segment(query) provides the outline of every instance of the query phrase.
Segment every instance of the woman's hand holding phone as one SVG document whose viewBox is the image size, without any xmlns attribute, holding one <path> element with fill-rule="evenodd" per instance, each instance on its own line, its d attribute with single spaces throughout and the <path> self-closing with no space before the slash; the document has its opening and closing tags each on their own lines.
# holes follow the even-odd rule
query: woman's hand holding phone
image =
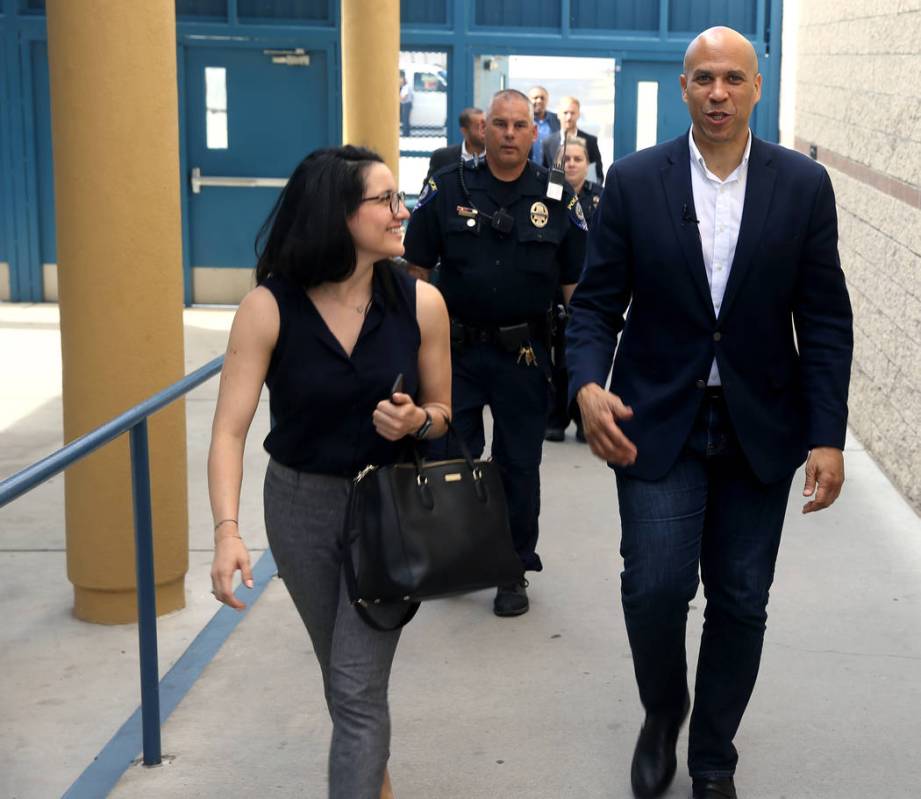
<svg viewBox="0 0 921 799">
<path fill-rule="evenodd" d="M 411 396 L 403 392 L 403 374 L 399 373 L 393 385 L 389 398 L 379 402 L 372 416 L 374 426 L 379 435 L 390 441 L 396 441 L 414 432 L 420 428 L 427 418 L 424 410 L 415 404 Z"/>
</svg>

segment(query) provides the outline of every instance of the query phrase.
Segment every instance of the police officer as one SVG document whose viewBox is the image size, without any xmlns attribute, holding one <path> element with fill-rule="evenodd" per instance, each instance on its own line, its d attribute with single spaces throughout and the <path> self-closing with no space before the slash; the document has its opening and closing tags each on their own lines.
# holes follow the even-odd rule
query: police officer
<svg viewBox="0 0 921 799">
<path fill-rule="evenodd" d="M 549 312 L 559 285 L 568 301 L 581 270 L 587 229 L 581 206 L 558 174 L 551 183 L 546 169 L 527 160 L 537 133 L 529 98 L 514 89 L 496 93 L 486 113 L 486 163 L 450 165 L 432 175 L 420 196 L 405 235 L 405 259 L 427 271 L 440 261 L 438 281 L 452 319 L 453 417 L 455 427 L 475 455 L 481 454 L 485 445 L 483 410 L 487 404 L 494 420 L 492 455 L 503 477 L 514 544 L 526 570 L 541 571 L 542 565 L 536 551 L 540 499 L 539 468 L 550 393 Z M 516 616 L 528 611 L 527 582 L 499 587 L 493 606 L 498 616 Z M 457 457 L 456 446 L 447 441 L 448 457 Z"/>
<path fill-rule="evenodd" d="M 565 325 L 568 312 L 563 296 L 559 292 L 556 299 L 557 309 L 553 334 L 552 373 L 554 392 L 544 440 L 558 442 L 565 440 L 565 431 L 571 421 L 576 421 L 576 438 L 581 442 L 586 442 L 577 406 L 571 414 L 568 404 L 568 379 L 565 358 Z M 562 163 L 566 180 L 577 196 L 587 223 L 591 227 L 593 217 L 600 201 L 603 186 L 586 179 L 590 164 L 588 143 L 581 136 L 569 136 L 555 157 L 557 164 Z"/>
</svg>

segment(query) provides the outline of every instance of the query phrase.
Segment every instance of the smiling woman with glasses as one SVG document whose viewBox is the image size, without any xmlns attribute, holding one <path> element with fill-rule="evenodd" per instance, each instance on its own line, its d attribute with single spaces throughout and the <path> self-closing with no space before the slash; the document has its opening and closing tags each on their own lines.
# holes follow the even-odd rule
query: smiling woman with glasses
<svg viewBox="0 0 921 799">
<path fill-rule="evenodd" d="M 347 146 L 313 152 L 297 166 L 257 238 L 257 287 L 242 300 L 231 330 L 214 419 L 208 471 L 215 540 L 212 573 L 213 593 L 218 600 L 238 610 L 245 606 L 233 596 L 233 576 L 240 570 L 244 585 L 252 587 L 250 560 L 243 538 L 239 508 L 244 444 L 264 384 L 268 387 L 273 426 L 263 445 L 271 456 L 264 484 L 265 528 L 279 573 L 307 629 L 322 672 L 324 693 L 333 726 L 329 758 L 329 796 L 333 799 L 392 799 L 389 776 L 390 720 L 386 689 L 400 631 L 380 632 L 365 624 L 351 605 L 342 578 L 341 536 L 351 480 L 367 464 L 390 465 L 400 457 L 403 437 L 433 438 L 444 434 L 451 411 L 451 376 L 448 314 L 439 290 L 394 268 L 389 260 L 403 254 L 402 225 L 409 215 L 392 174 L 377 154 L 362 148 Z M 402 603 L 377 607 L 383 625 L 391 624 L 406 612 Z M 317 797 L 318 785 L 296 792 Z"/>
</svg>

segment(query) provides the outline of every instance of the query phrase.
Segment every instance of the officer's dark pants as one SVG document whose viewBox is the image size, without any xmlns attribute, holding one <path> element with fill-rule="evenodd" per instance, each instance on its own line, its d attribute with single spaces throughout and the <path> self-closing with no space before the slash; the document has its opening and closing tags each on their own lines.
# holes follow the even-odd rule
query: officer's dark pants
<svg viewBox="0 0 921 799">
<path fill-rule="evenodd" d="M 481 455 L 485 446 L 483 411 L 488 404 L 493 418 L 492 456 L 499 469 L 505 490 L 514 545 L 526 570 L 541 571 L 542 565 L 536 550 L 540 504 L 539 471 L 548 406 L 549 387 L 546 368 L 549 355 L 543 346 L 533 346 L 539 365 L 529 366 L 515 354 L 503 351 L 493 343 L 473 343 L 452 351 L 452 408 L 454 425 L 475 458 Z M 460 457 L 460 451 L 454 442 L 446 441 L 447 457 Z M 430 450 L 430 457 L 438 457 L 437 451 Z"/>
<path fill-rule="evenodd" d="M 553 391 L 546 427 L 564 430 L 569 426 L 570 421 L 576 421 L 577 428 L 581 428 L 581 416 L 576 406 L 571 414 L 568 399 L 568 375 L 565 354 L 565 322 L 561 322 L 554 338 L 555 359 L 551 369 Z"/>
<path fill-rule="evenodd" d="M 660 480 L 646 481 L 618 474 L 617 481 L 622 530 L 622 598 L 641 701 L 648 713 L 679 714 L 687 691 L 687 670 L 685 642 L 688 605 L 698 589 L 698 565 L 704 585 L 706 603 L 690 729 L 688 762 L 691 776 L 717 778 L 733 774 L 738 757 L 732 742 L 756 682 L 761 656 L 768 600 L 792 476 L 772 484 L 759 483 L 742 455 L 722 399 L 705 399 L 684 451 L 670 471 Z"/>
</svg>

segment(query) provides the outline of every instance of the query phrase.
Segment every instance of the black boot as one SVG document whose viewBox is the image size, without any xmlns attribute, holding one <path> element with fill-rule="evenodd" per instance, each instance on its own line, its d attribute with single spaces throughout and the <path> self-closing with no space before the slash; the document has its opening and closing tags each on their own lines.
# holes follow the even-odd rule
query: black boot
<svg viewBox="0 0 921 799">
<path fill-rule="evenodd" d="M 638 737 L 631 768 L 631 782 L 634 794 L 639 799 L 654 799 L 665 792 L 673 780 L 677 768 L 676 745 L 679 732 L 687 717 L 690 705 L 689 697 L 686 696 L 682 710 L 678 716 L 670 715 L 648 714 Z"/>
<path fill-rule="evenodd" d="M 522 615 L 529 610 L 529 602 L 526 589 L 528 580 L 523 580 L 509 585 L 499 586 L 494 602 L 494 614 L 501 617 L 510 617 Z"/>
<path fill-rule="evenodd" d="M 692 799 L 737 799 L 737 795 L 732 777 L 717 779 L 694 779 L 692 787 Z"/>
</svg>

